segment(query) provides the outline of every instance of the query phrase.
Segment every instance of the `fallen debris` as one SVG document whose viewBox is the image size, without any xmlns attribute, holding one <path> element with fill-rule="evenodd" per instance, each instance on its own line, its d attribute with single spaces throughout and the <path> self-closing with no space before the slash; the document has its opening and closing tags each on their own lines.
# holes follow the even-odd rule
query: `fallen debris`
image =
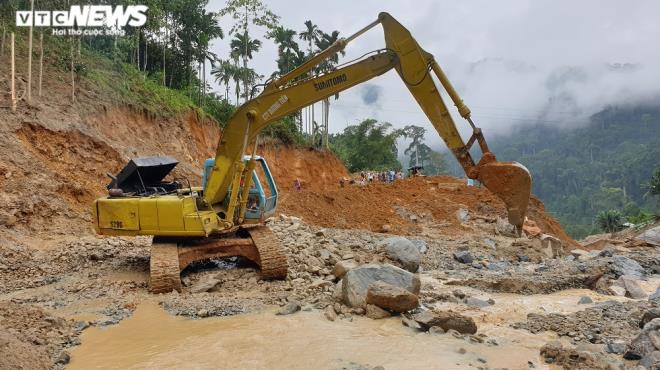
<svg viewBox="0 0 660 370">
<path fill-rule="evenodd" d="M 388 264 L 383 265 L 367 264 L 358 267 L 348 271 L 342 280 L 342 298 L 345 303 L 352 307 L 366 307 L 367 294 L 369 286 L 376 281 L 382 281 L 395 286 L 405 289 L 414 294 L 419 294 L 420 288 L 420 282 L 419 277 L 407 271 Z"/>
<path fill-rule="evenodd" d="M 425 311 L 412 315 L 412 320 L 418 323 L 423 330 L 427 331 L 432 327 L 440 327 L 445 331 L 454 330 L 462 334 L 475 334 L 477 331 L 477 327 L 473 319 L 452 311 Z"/>
<path fill-rule="evenodd" d="M 377 281 L 369 285 L 366 300 L 367 306 L 372 305 L 394 312 L 399 313 L 406 312 L 417 308 L 419 304 L 419 300 L 417 295 L 412 293 L 406 289 L 396 286 L 391 285 L 382 281 Z"/>
<path fill-rule="evenodd" d="M 288 315 L 292 314 L 301 310 L 301 305 L 299 302 L 295 301 L 291 301 L 288 303 L 283 307 L 279 310 L 277 311 L 276 315 Z"/>
<path fill-rule="evenodd" d="M 407 270 L 414 273 L 418 271 L 421 259 L 421 254 L 418 247 L 405 237 L 391 237 L 382 241 L 380 245 L 384 250 L 386 254 L 389 258 L 402 264 L 402 267 Z"/>
</svg>

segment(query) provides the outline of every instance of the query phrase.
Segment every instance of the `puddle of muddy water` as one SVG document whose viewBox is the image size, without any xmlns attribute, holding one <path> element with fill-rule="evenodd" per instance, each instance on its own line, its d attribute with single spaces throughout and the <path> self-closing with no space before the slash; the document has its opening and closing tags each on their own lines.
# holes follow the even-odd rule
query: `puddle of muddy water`
<svg viewBox="0 0 660 370">
<path fill-rule="evenodd" d="M 339 369 L 356 364 L 372 367 L 381 365 L 388 369 L 458 369 L 485 366 L 492 368 L 529 369 L 527 361 L 532 360 L 538 369 L 544 366 L 538 355 L 538 348 L 548 339 L 512 329 L 503 329 L 503 339 L 498 337 L 499 347 L 472 343 L 446 335 L 433 335 L 415 332 L 403 326 L 399 318 L 375 320 L 355 316 L 353 322 L 343 321 L 329 322 L 319 311 L 303 312 L 288 316 L 274 316 L 273 311 L 229 317 L 192 320 L 169 315 L 154 303 L 144 303 L 138 307 L 133 316 L 113 327 L 88 329 L 82 336 L 82 345 L 71 350 L 71 362 L 68 369 L 307 369 Z M 487 360 L 487 365 L 477 361 L 479 357 Z M 457 352 L 462 347 L 467 351 L 464 355 Z"/>
</svg>

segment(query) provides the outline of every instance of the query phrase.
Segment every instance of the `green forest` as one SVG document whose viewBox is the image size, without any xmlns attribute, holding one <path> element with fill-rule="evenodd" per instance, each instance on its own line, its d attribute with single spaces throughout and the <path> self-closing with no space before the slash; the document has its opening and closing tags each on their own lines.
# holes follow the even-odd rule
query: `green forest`
<svg viewBox="0 0 660 370">
<path fill-rule="evenodd" d="M 619 214 L 622 222 L 641 223 L 657 217 L 660 198 L 657 194 L 660 166 L 660 106 L 647 107 L 642 106 L 632 108 L 610 107 L 592 116 L 588 123 L 574 128 L 559 128 L 547 125 L 523 126 L 514 128 L 511 134 L 493 138 L 488 143 L 500 160 L 515 160 L 524 164 L 532 172 L 534 194 L 545 202 L 546 207 L 562 224 L 568 233 L 577 238 L 604 231 L 602 218 L 609 214 Z"/>
</svg>

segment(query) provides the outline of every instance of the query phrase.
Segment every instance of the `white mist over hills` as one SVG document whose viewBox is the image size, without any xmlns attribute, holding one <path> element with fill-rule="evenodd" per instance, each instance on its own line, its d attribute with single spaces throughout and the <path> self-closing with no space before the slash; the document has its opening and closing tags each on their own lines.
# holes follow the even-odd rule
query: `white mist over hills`
<svg viewBox="0 0 660 370">
<path fill-rule="evenodd" d="M 539 123 L 555 124 L 564 127 L 578 126 L 606 106 L 649 102 L 660 97 L 660 48 L 655 47 L 658 43 L 660 2 L 649 0 L 626 2 L 612 0 L 560 1 L 543 0 L 535 1 L 512 0 L 501 2 L 483 0 L 466 2 L 421 0 L 412 3 L 404 1 L 359 1 L 337 0 L 331 4 L 299 0 L 269 1 L 268 6 L 281 17 L 282 24 L 297 31 L 303 30 L 303 22 L 309 19 L 325 31 L 339 30 L 342 36 L 347 36 L 374 20 L 381 11 L 389 12 L 411 31 L 422 47 L 433 54 L 473 112 L 474 119 L 488 137 L 509 132 L 512 126 Z M 429 132 L 427 139 L 431 146 L 438 149 L 445 147 L 394 71 L 342 93 L 338 100 L 331 100 L 330 132 L 340 132 L 348 125 L 369 117 L 389 122 L 397 127 L 413 124 L 425 126 Z M 350 60 L 367 52 L 384 46 L 382 31 L 376 28 L 350 44 L 341 62 Z M 265 45 L 250 63 L 259 73 L 268 76 L 276 69 L 277 48 L 270 40 L 261 37 Z M 221 56 L 227 56 L 230 36 L 214 44 L 214 52 Z M 225 4 L 223 0 L 211 0 L 209 10 L 217 10 Z M 458 125 L 467 138 L 469 132 L 464 121 L 455 114 Z M 225 30 L 231 29 L 231 19 L 227 16 L 221 21 Z M 264 31 L 254 28 L 254 35 L 260 37 Z M 447 105 L 452 105 L 446 96 Z"/>
</svg>

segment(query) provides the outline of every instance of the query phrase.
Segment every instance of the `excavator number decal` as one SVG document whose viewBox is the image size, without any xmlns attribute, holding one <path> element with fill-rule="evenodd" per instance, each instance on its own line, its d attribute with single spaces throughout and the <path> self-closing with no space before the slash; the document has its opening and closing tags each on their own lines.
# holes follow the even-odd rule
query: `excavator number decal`
<svg viewBox="0 0 660 370">
<path fill-rule="evenodd" d="M 111 228 L 116 229 L 123 229 L 123 222 L 121 221 L 110 221 Z"/>
<path fill-rule="evenodd" d="M 285 103 L 289 100 L 288 96 L 284 95 L 281 95 L 276 102 L 271 105 L 269 109 L 262 114 L 262 118 L 263 120 L 267 120 Z"/>
<path fill-rule="evenodd" d="M 347 78 L 346 74 L 345 73 L 338 76 L 333 77 L 326 80 L 318 83 L 314 83 L 314 87 L 316 91 L 318 91 L 346 82 Z"/>
</svg>

